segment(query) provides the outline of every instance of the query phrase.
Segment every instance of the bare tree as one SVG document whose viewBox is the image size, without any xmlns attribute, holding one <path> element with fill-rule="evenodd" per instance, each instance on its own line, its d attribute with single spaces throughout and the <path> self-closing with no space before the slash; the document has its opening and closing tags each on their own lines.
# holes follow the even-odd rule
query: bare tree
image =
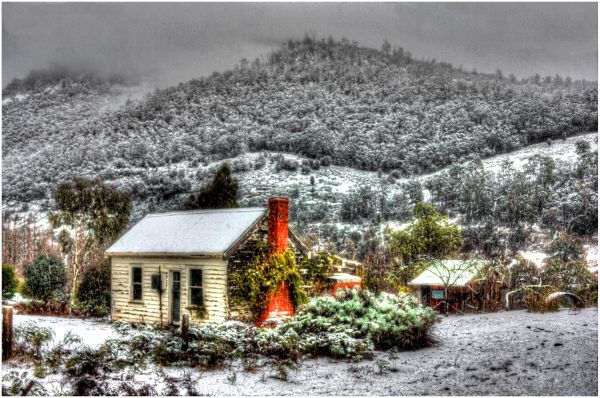
<svg viewBox="0 0 600 398">
<path fill-rule="evenodd" d="M 457 284 L 458 282 L 467 278 L 471 279 L 477 272 L 481 266 L 482 262 L 478 259 L 464 260 L 441 260 L 435 259 L 430 262 L 430 265 L 427 270 L 440 279 L 444 292 L 445 315 L 447 316 L 449 311 L 448 294 L 449 288 Z M 468 282 L 468 280 L 463 282 Z"/>
</svg>

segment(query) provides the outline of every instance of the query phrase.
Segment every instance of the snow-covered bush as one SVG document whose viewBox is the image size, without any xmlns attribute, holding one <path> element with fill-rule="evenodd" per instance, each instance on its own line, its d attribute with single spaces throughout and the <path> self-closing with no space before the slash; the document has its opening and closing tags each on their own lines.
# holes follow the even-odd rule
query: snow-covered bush
<svg viewBox="0 0 600 398">
<path fill-rule="evenodd" d="M 77 301 L 77 307 L 82 313 L 90 315 L 99 315 L 101 316 L 108 315 L 110 310 L 110 287 L 111 269 L 110 260 L 108 259 L 103 261 L 99 264 L 87 270 L 83 275 L 81 282 L 78 287 L 76 295 Z"/>
<path fill-rule="evenodd" d="M 239 322 L 227 322 L 223 324 L 211 324 L 204 326 L 191 326 L 189 331 L 190 341 L 189 347 L 185 353 L 185 357 L 191 365 L 201 365 L 207 367 L 213 367 L 223 365 L 226 360 L 235 358 L 238 347 L 238 338 L 244 335 L 243 331 L 247 326 Z"/>
<path fill-rule="evenodd" d="M 28 372 L 26 371 L 10 370 L 12 371 L 3 372 L 2 377 L 2 396 L 13 396 L 22 395 L 22 391 L 28 382 Z M 49 396 L 48 391 L 39 383 L 34 383 L 34 384 L 28 395 L 33 396 Z"/>
<path fill-rule="evenodd" d="M 123 337 L 116 339 L 108 340 L 98 349 L 104 351 L 106 356 L 116 363 L 116 367 L 133 366 L 140 366 L 142 367 L 148 363 L 156 363 L 164 365 L 180 361 L 182 359 L 181 348 L 182 342 L 179 331 L 171 330 L 164 330 L 148 325 L 132 325 L 122 322 L 115 323 L 115 331 Z"/>
<path fill-rule="evenodd" d="M 300 337 L 293 329 L 284 330 L 278 328 L 274 329 L 264 329 L 257 333 L 256 337 L 257 353 L 264 356 L 273 358 L 297 360 L 301 354 L 301 347 L 299 344 Z"/>
<path fill-rule="evenodd" d="M 111 361 L 109 361 L 106 355 L 106 351 L 102 349 L 95 349 L 89 346 L 83 345 L 70 356 L 65 362 L 65 369 L 67 374 L 74 377 L 80 377 L 86 375 L 96 376 L 100 374 L 111 370 Z"/>
<path fill-rule="evenodd" d="M 83 341 L 80 336 L 74 334 L 69 330 L 65 335 L 62 340 L 55 344 L 44 356 L 44 365 L 50 369 L 55 370 L 59 367 L 63 360 L 73 353 L 77 347 L 81 345 Z"/>
<path fill-rule="evenodd" d="M 546 299 L 550 294 L 558 291 L 558 289 L 552 286 L 544 285 L 542 286 L 528 286 L 524 288 L 524 302 L 525 306 L 529 312 L 538 312 L 542 313 L 547 312 L 558 311 L 559 307 L 559 300 L 554 300 L 547 303 Z"/>
<path fill-rule="evenodd" d="M 180 328 L 165 329 L 147 325 L 133 325 L 116 321 L 114 327 L 117 337 L 106 341 L 96 348 L 75 345 L 79 340 L 74 336 L 68 336 L 51 350 L 43 351 L 43 345 L 51 338 L 51 332 L 28 324 L 19 330 L 17 336 L 34 336 L 28 339 L 36 342 L 36 351 L 43 364 L 56 371 L 60 369 L 72 378 L 72 384 L 84 383 L 75 390 L 81 391 L 98 387 L 87 383 L 89 376 L 95 377 L 125 368 L 134 370 L 146 368 L 150 364 L 199 366 L 212 368 L 226 365 L 234 360 L 241 360 L 253 368 L 259 363 L 272 363 L 287 364 L 295 362 L 304 356 L 325 356 L 354 360 L 371 357 L 373 349 L 402 348 L 409 349 L 424 345 L 427 340 L 427 331 L 437 319 L 436 313 L 429 308 L 422 307 L 413 296 L 403 294 L 396 296 L 385 293 L 375 295 L 367 291 L 346 290 L 338 293 L 337 297 L 328 296 L 316 298 L 301 308 L 298 315 L 271 328 L 259 328 L 236 321 L 190 326 L 188 346 L 185 351 Z"/>
<path fill-rule="evenodd" d="M 305 348 L 314 350 L 325 349 L 323 353 L 335 356 L 348 356 L 350 350 L 368 351 L 372 346 L 378 349 L 386 349 L 394 347 L 402 349 L 410 349 L 425 345 L 427 341 L 427 332 L 437 319 L 437 315 L 432 309 L 421 306 L 414 296 L 407 294 L 394 295 L 383 292 L 376 296 L 368 291 L 347 289 L 338 292 L 337 297 L 328 296 L 315 298 L 301 309 L 296 317 L 279 328 L 282 332 L 292 328 L 299 336 L 311 335 L 312 339 L 306 339 Z M 327 339 L 315 342 L 315 338 Z M 365 341 L 355 341 L 351 339 L 361 339 Z"/>
<path fill-rule="evenodd" d="M 40 359 L 42 355 L 42 350 L 52 339 L 55 333 L 48 327 L 37 326 L 34 321 L 27 321 L 14 327 L 15 347 L 17 353 L 28 354 Z"/>
<path fill-rule="evenodd" d="M 63 300 L 65 297 L 65 290 L 67 282 L 67 277 L 64 263 L 58 257 L 40 254 L 36 257 L 33 262 L 25 264 L 23 274 L 24 272 L 25 282 L 24 289 L 26 294 L 32 298 L 47 301 L 51 299 Z"/>
<path fill-rule="evenodd" d="M 300 165 L 299 164 L 296 160 L 288 158 L 284 156 L 281 156 L 278 160 L 276 164 L 275 169 L 278 173 L 281 170 L 296 172 Z"/>
</svg>

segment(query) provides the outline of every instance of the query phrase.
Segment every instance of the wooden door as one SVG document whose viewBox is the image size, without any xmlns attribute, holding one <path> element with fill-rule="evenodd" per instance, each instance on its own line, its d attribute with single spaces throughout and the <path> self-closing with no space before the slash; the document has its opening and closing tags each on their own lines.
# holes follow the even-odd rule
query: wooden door
<svg viewBox="0 0 600 398">
<path fill-rule="evenodd" d="M 174 324 L 179 324 L 181 316 L 181 271 L 173 271 L 171 275 L 171 312 L 171 322 Z"/>
</svg>

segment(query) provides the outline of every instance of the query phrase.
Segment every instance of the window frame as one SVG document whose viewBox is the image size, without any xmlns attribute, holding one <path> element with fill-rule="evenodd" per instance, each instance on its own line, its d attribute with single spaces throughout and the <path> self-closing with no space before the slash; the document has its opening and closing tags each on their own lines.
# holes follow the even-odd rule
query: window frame
<svg viewBox="0 0 600 398">
<path fill-rule="evenodd" d="M 143 282 L 144 272 L 142 264 L 131 264 L 130 269 L 130 281 L 129 285 L 130 295 L 130 302 L 139 303 L 143 302 L 144 295 L 143 290 Z M 140 282 L 134 282 L 134 269 L 140 268 Z M 135 294 L 134 285 L 140 284 L 140 298 L 135 298 Z"/>
<path fill-rule="evenodd" d="M 188 268 L 187 277 L 187 296 L 188 308 L 201 308 L 205 307 L 205 302 L 204 291 L 205 289 L 204 284 L 205 278 L 204 271 L 203 267 L 194 266 Z M 199 288 L 201 292 L 201 304 L 192 304 L 192 289 L 197 289 Z M 195 286 L 197 285 L 192 286 L 192 271 L 201 271 L 201 286 Z"/>
</svg>

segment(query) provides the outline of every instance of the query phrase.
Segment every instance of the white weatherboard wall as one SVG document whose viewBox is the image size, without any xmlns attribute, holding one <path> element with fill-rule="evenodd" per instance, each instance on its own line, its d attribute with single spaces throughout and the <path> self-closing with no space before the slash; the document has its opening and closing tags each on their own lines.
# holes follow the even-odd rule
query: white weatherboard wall
<svg viewBox="0 0 600 398">
<path fill-rule="evenodd" d="M 152 324 L 161 322 L 161 311 L 163 325 L 170 323 L 170 306 L 171 288 L 170 271 L 181 271 L 181 315 L 189 314 L 191 323 L 223 322 L 227 317 L 228 308 L 227 295 L 227 262 L 220 258 L 164 257 L 112 256 L 111 261 L 112 266 L 111 289 L 113 303 L 112 312 L 112 320 L 122 320 L 127 322 Z M 205 319 L 200 319 L 195 315 L 195 311 L 189 308 L 188 295 L 189 268 L 201 268 L 203 272 L 203 281 L 204 303 L 209 316 Z M 131 269 L 134 265 L 142 267 L 142 301 L 131 301 Z M 163 282 L 162 306 L 160 302 L 158 291 L 151 288 L 151 275 L 159 274 L 159 268 Z"/>
</svg>

